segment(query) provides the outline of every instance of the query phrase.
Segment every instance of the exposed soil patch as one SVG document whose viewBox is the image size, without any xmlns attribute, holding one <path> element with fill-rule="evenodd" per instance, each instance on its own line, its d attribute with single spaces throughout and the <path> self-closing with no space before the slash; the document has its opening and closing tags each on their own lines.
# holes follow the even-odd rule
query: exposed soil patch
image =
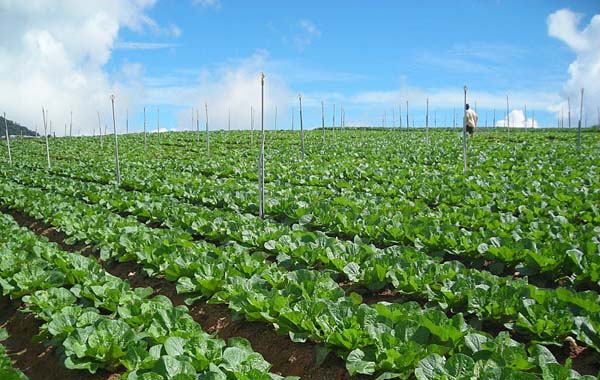
<svg viewBox="0 0 600 380">
<path fill-rule="evenodd" d="M 20 301 L 12 301 L 7 297 L 0 297 L 0 327 L 6 328 L 10 337 L 2 343 L 7 349 L 9 355 L 14 362 L 14 366 L 22 371 L 32 380 L 109 380 L 113 375 L 103 371 L 93 374 L 86 371 L 70 370 L 64 367 L 54 347 L 34 342 L 33 338 L 38 332 L 42 322 L 35 319 L 33 314 L 19 312 Z"/>
</svg>

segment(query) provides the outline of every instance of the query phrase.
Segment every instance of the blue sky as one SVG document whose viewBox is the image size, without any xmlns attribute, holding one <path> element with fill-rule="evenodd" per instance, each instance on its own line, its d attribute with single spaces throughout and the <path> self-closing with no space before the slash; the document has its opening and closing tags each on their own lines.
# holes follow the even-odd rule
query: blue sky
<svg viewBox="0 0 600 380">
<path fill-rule="evenodd" d="M 476 102 L 482 124 L 487 111 L 490 125 L 492 108 L 496 108 L 498 120 L 504 118 L 506 95 L 510 96 L 510 111 L 518 113 L 527 104 L 529 116 L 533 109 L 540 126 L 556 125 L 557 112 L 564 108 L 567 95 L 575 104 L 578 85 L 595 78 L 592 71 L 580 73 L 569 72 L 569 65 L 579 61 L 592 68 L 597 60 L 596 43 L 578 44 L 580 40 L 600 40 L 600 1 L 498 0 L 464 1 L 249 1 L 217 0 L 110 0 L 119 20 L 116 31 L 100 43 L 100 48 L 73 59 L 73 70 L 87 77 L 96 75 L 121 100 L 118 117 L 122 119 L 122 108 L 130 109 L 131 129 L 141 129 L 142 106 L 148 106 L 149 120 L 155 117 L 155 107 L 161 107 L 161 124 L 170 129 L 190 129 L 192 108 L 202 108 L 207 101 L 212 128 L 226 127 L 227 113 L 232 113 L 233 128 L 249 128 L 250 106 L 259 107 L 259 72 L 267 74 L 267 120 L 270 128 L 274 120 L 274 107 L 278 106 L 278 127 L 290 128 L 291 107 L 297 107 L 297 94 L 302 92 L 305 109 L 305 125 L 312 127 L 320 124 L 320 101 L 325 101 L 329 125 L 332 104 L 344 107 L 347 125 L 380 125 L 385 111 L 390 126 L 401 104 L 404 121 L 405 103 L 409 99 L 411 115 L 417 125 L 423 124 L 426 97 L 430 97 L 430 110 L 437 112 L 439 126 L 445 117 L 450 122 L 454 107 L 461 108 L 463 84 L 470 86 L 469 103 Z M 586 108 L 591 125 L 600 96 L 592 91 Z M 48 25 L 46 30 L 68 49 L 71 45 Z M 550 32 L 550 16 L 563 9 L 553 23 L 554 37 Z M 104 86 L 89 89 L 98 100 Z M 102 14 L 104 3 L 99 1 L 96 16 Z M 132 10 L 121 17 L 120 11 L 128 7 Z M 97 56 L 98 64 L 90 68 L 90 62 Z M 104 106 L 99 107 L 104 117 L 108 111 Z"/>
</svg>

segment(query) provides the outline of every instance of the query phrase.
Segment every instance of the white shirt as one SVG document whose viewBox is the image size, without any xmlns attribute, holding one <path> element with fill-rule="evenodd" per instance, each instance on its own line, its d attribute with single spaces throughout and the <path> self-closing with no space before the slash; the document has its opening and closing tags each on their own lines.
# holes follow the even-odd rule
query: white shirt
<svg viewBox="0 0 600 380">
<path fill-rule="evenodd" d="M 463 125 L 466 126 L 476 127 L 477 126 L 478 118 L 477 114 L 472 109 L 467 109 L 463 118 Z"/>
</svg>

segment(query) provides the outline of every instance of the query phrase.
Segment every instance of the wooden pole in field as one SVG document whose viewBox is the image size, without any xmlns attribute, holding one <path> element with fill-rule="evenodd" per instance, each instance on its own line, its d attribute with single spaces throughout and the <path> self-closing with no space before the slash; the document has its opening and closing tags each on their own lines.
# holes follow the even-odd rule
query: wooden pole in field
<svg viewBox="0 0 600 380">
<path fill-rule="evenodd" d="M 157 136 L 158 144 L 160 147 L 160 116 L 159 107 L 157 107 Z"/>
<path fill-rule="evenodd" d="M 486 129 L 488 126 L 488 111 L 486 110 L 485 125 Z"/>
<path fill-rule="evenodd" d="M 429 100 L 430 99 L 426 98 L 426 118 L 425 122 L 426 130 L 426 139 L 428 145 L 429 143 Z"/>
<path fill-rule="evenodd" d="M 454 106 L 453 111 L 453 131 L 456 127 L 456 110 Z"/>
<path fill-rule="evenodd" d="M 201 137 L 201 133 L 199 127 L 199 110 L 196 110 L 196 121 L 195 123 L 197 135 L 197 142 L 199 145 Z M 192 116 L 193 118 L 193 115 Z"/>
<path fill-rule="evenodd" d="M 564 128 L 564 107 L 562 107 L 561 110 L 561 128 Z"/>
<path fill-rule="evenodd" d="M 198 145 L 200 144 L 201 134 L 199 126 L 199 111 L 200 110 L 196 109 L 196 123 L 197 137 L 197 141 Z"/>
<path fill-rule="evenodd" d="M 67 133 L 67 125 L 65 122 L 64 127 L 64 137 L 66 138 L 68 136 Z"/>
<path fill-rule="evenodd" d="M 126 134 L 128 134 L 128 109 L 126 109 Z"/>
<path fill-rule="evenodd" d="M 262 130 L 261 147 L 259 157 L 259 164 L 258 162 L 259 170 L 258 176 L 259 182 L 259 217 L 264 220 L 264 157 L 265 141 L 264 118 L 264 81 L 265 77 L 264 73 L 261 73 L 261 132 Z"/>
<path fill-rule="evenodd" d="M 253 140 L 254 122 L 254 113 L 252 105 L 251 107 L 251 124 L 250 122 L 251 130 L 251 145 L 253 145 Z"/>
<path fill-rule="evenodd" d="M 110 96 L 112 108 L 113 124 L 114 137 L 115 147 L 115 177 L 117 185 L 119 185 L 121 180 L 120 175 L 119 157 L 118 150 L 118 142 L 116 126 L 115 110 L 114 105 L 115 97 L 116 96 L 112 95 Z"/>
<path fill-rule="evenodd" d="M 299 113 L 300 119 L 301 139 L 301 146 L 302 156 L 302 160 L 304 160 L 305 156 L 304 134 L 303 125 L 302 103 L 302 97 L 300 93 L 299 96 Z"/>
<path fill-rule="evenodd" d="M 324 147 L 325 141 L 325 122 L 324 107 L 324 103 L 325 102 L 321 101 L 322 115 L 322 143 Z"/>
<path fill-rule="evenodd" d="M 98 118 L 98 124 L 99 130 L 100 142 L 101 150 L 103 147 L 103 136 L 102 132 L 101 119 L 99 111 L 97 112 Z"/>
<path fill-rule="evenodd" d="M 274 130 L 277 131 L 277 120 L 278 108 L 276 105 L 275 109 L 274 126 Z"/>
<path fill-rule="evenodd" d="M 464 89 L 464 93 L 463 122 L 462 140 L 463 144 L 463 171 L 466 172 L 467 170 L 467 155 L 466 134 L 466 117 L 467 91 L 467 87 L 465 84 Z"/>
<path fill-rule="evenodd" d="M 72 137 L 73 118 L 73 113 L 71 109 L 70 114 L 70 122 L 69 133 L 69 137 Z"/>
<path fill-rule="evenodd" d="M 570 101 L 570 97 L 568 97 L 568 127 L 570 130 L 571 126 L 571 112 Z"/>
<path fill-rule="evenodd" d="M 6 118 L 6 114 L 4 111 L 5 130 L 6 140 L 7 144 L 8 156 L 8 162 L 11 166 L 12 164 L 12 158 L 10 142 L 10 138 L 8 130 L 8 126 Z"/>
<path fill-rule="evenodd" d="M 406 104 L 406 128 L 408 131 L 409 127 L 409 104 L 407 99 Z"/>
<path fill-rule="evenodd" d="M 395 128 L 396 127 L 395 122 L 396 121 L 395 118 L 395 110 L 396 109 L 392 108 L 392 113 L 393 119 L 392 123 L 391 128 Z"/>
<path fill-rule="evenodd" d="M 506 97 L 506 120 L 507 132 L 509 135 L 510 131 L 510 122 L 509 105 L 509 98 L 507 94 Z"/>
<path fill-rule="evenodd" d="M 206 137 L 206 143 L 207 157 L 210 157 L 210 147 L 209 128 L 209 123 L 207 106 L 207 102 L 205 102 L 205 111 L 206 121 L 205 125 Z"/>
<path fill-rule="evenodd" d="M 48 169 L 51 169 L 51 164 L 49 146 L 47 129 L 47 125 L 48 121 L 47 118 L 47 114 L 48 112 L 42 108 L 43 118 L 44 127 L 44 131 L 46 147 L 46 152 L 48 167 Z"/>
<path fill-rule="evenodd" d="M 402 118 L 401 109 L 401 105 L 399 105 L 399 128 L 401 131 L 402 127 Z"/>
<path fill-rule="evenodd" d="M 580 110 L 578 125 L 577 146 L 578 153 L 580 153 L 581 149 L 581 130 L 582 126 L 583 108 L 584 88 L 581 88 Z"/>
<path fill-rule="evenodd" d="M 146 153 L 147 147 L 147 125 L 146 112 L 146 108 L 145 106 L 143 110 L 144 122 L 144 150 Z"/>
</svg>

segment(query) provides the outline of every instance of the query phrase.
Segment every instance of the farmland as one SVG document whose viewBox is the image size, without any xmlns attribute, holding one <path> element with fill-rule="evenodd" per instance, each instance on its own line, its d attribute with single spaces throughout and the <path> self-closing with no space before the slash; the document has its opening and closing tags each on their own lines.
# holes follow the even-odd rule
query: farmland
<svg viewBox="0 0 600 380">
<path fill-rule="evenodd" d="M 528 130 L 482 129 L 468 145 L 468 170 L 464 173 L 459 130 L 371 130 L 344 129 L 306 132 L 306 157 L 302 159 L 299 133 L 290 131 L 267 131 L 265 147 L 265 219 L 259 218 L 257 163 L 260 147 L 258 133 L 211 131 L 209 156 L 204 136 L 191 132 L 150 134 L 145 148 L 143 134 L 119 135 L 120 183 L 115 182 L 114 146 L 109 135 L 101 145 L 99 136 L 50 139 L 51 169 L 48 165 L 44 139 L 12 140 L 13 165 L 3 164 L 0 169 L 0 282 L 3 295 L 0 326 L 6 326 L 6 347 L 14 364 L 0 353 L 0 374 L 9 371 L 8 379 L 21 379 L 17 367 L 32 379 L 111 379 L 284 379 L 594 379 L 598 377 L 600 349 L 600 134 L 584 131 L 579 154 L 573 130 Z M 44 353 L 40 361 L 28 353 Z"/>
</svg>

